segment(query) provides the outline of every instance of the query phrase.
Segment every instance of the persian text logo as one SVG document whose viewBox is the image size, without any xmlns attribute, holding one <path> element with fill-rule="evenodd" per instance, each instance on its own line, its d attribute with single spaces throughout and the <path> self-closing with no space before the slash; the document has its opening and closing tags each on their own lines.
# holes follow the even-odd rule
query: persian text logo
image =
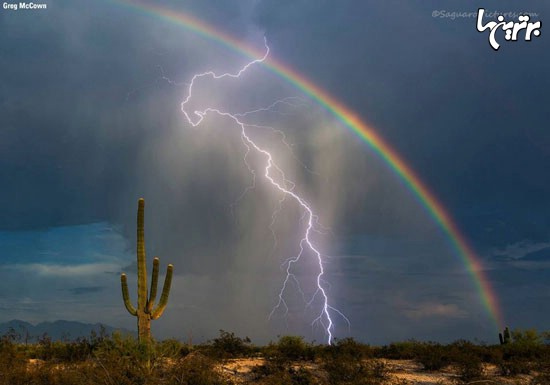
<svg viewBox="0 0 550 385">
<path fill-rule="evenodd" d="M 492 48 L 496 51 L 499 49 L 500 45 L 497 41 L 495 35 L 497 30 L 501 27 L 504 32 L 505 30 L 505 39 L 508 41 L 517 41 L 519 32 L 525 29 L 524 40 L 527 41 L 531 41 L 531 36 L 537 37 L 541 35 L 541 21 L 533 22 L 529 22 L 530 18 L 529 15 L 522 15 L 518 16 L 518 22 L 510 21 L 506 23 L 504 15 L 499 15 L 497 18 L 498 22 L 492 21 L 488 22 L 483 26 L 483 16 L 486 10 L 480 7 L 477 14 L 477 32 L 483 32 L 489 28 L 489 42 Z"/>
</svg>

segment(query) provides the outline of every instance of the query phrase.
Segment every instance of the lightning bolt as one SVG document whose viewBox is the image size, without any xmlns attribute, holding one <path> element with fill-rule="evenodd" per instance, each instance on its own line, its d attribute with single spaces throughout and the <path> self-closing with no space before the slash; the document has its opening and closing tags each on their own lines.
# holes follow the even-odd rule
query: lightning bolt
<svg viewBox="0 0 550 385">
<path fill-rule="evenodd" d="M 227 78 L 240 78 L 250 67 L 264 62 L 271 51 L 264 37 L 265 53 L 261 58 L 250 61 L 234 73 L 228 73 L 218 74 L 212 71 L 195 74 L 191 79 L 188 86 L 187 95 L 181 104 L 181 110 L 188 123 L 193 127 L 198 127 L 208 114 L 215 114 L 233 121 L 240 129 L 241 138 L 246 150 L 244 157 L 244 162 L 253 177 L 252 184 L 247 187 L 239 199 L 255 187 L 256 179 L 255 171 L 248 162 L 248 155 L 253 151 L 265 158 L 265 166 L 263 176 L 272 186 L 282 194 L 282 198 L 279 202 L 278 208 L 274 211 L 270 227 L 273 233 L 275 241 L 278 241 L 272 227 L 275 222 L 277 213 L 282 209 L 283 202 L 287 199 L 295 201 L 303 211 L 302 219 L 307 223 L 305 230 L 299 244 L 300 250 L 297 255 L 286 260 L 281 267 L 287 272 L 278 295 L 278 299 L 269 316 L 269 320 L 281 308 L 288 314 L 288 307 L 285 301 L 285 293 L 290 280 L 295 283 L 307 307 L 311 306 L 316 298 L 321 297 L 322 306 L 317 316 L 312 322 L 312 326 L 321 324 L 326 334 L 328 344 L 332 344 L 334 327 L 333 315 L 338 315 L 350 326 L 348 318 L 341 312 L 331 305 L 327 292 L 327 284 L 323 278 L 325 271 L 323 256 L 311 238 L 312 232 L 320 232 L 319 228 L 318 217 L 306 200 L 295 192 L 296 185 L 285 177 L 284 173 L 277 165 L 271 153 L 257 144 L 247 132 L 247 128 L 254 127 L 266 127 L 246 123 L 241 120 L 249 115 L 260 112 L 271 111 L 280 104 L 291 104 L 293 98 L 287 98 L 277 101 L 270 106 L 242 113 L 232 113 L 212 107 L 208 107 L 202 110 L 189 111 L 188 106 L 193 97 L 193 92 L 195 85 L 200 79 L 208 77 L 215 80 Z M 318 268 L 316 279 L 316 288 L 311 298 L 307 299 L 296 276 L 291 268 L 307 254 L 312 256 Z M 281 136 L 282 142 L 290 148 L 283 131 L 277 131 Z"/>
</svg>

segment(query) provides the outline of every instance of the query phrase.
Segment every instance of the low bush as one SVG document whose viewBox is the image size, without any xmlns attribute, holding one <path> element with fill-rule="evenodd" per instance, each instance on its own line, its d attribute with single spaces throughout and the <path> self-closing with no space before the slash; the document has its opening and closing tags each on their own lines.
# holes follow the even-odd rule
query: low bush
<svg viewBox="0 0 550 385">
<path fill-rule="evenodd" d="M 435 371 L 440 370 L 451 363 L 449 352 L 445 347 L 438 343 L 430 342 L 420 344 L 415 355 L 415 360 L 423 365 L 424 369 L 430 371 Z"/>
<path fill-rule="evenodd" d="M 550 385 L 550 373 L 548 372 L 544 373 L 541 373 L 535 376 L 531 381 L 529 385 Z"/>
<path fill-rule="evenodd" d="M 94 347 L 88 339 L 77 339 L 79 340 L 69 342 L 53 341 L 48 337 L 44 335 L 34 347 L 32 351 L 32 358 L 35 358 L 48 361 L 67 362 L 71 362 L 84 361 L 90 358 L 92 355 Z"/>
<path fill-rule="evenodd" d="M 179 341 L 175 339 L 168 339 L 155 343 L 154 346 L 155 354 L 161 357 L 168 358 L 181 358 L 186 356 L 191 353 L 192 347 Z"/>
<path fill-rule="evenodd" d="M 398 359 L 414 359 L 419 352 L 421 344 L 420 342 L 413 340 L 401 342 L 395 342 L 390 344 L 374 350 L 375 356 L 379 358 Z"/>
<path fill-rule="evenodd" d="M 506 360 L 502 360 L 498 365 L 501 375 L 506 376 L 513 376 L 521 374 L 528 374 L 531 372 L 533 363 L 525 358 L 517 357 L 512 357 Z"/>
<path fill-rule="evenodd" d="M 0 338 L 0 385 L 20 385 L 27 383 L 26 362 L 26 358 L 18 351 L 17 346 L 9 336 L 4 336 Z"/>
<path fill-rule="evenodd" d="M 161 377 L 157 380 L 159 384 L 182 385 L 228 385 L 233 383 L 219 372 L 215 369 L 216 361 L 198 351 L 189 354 L 184 357 L 178 359 L 166 368 Z"/>
<path fill-rule="evenodd" d="M 456 366 L 457 371 L 458 379 L 460 383 L 468 384 L 475 380 L 479 380 L 483 378 L 483 367 L 481 359 L 477 355 L 473 354 L 462 353 L 453 357 L 453 362 Z"/>
<path fill-rule="evenodd" d="M 269 360 L 283 363 L 295 361 L 313 361 L 315 358 L 315 350 L 312 345 L 304 341 L 303 337 L 297 336 L 281 336 L 276 344 L 270 343 L 263 351 L 265 358 Z"/>
<path fill-rule="evenodd" d="M 323 362 L 322 368 L 326 371 L 329 385 L 372 385 L 381 384 L 388 378 L 388 370 L 386 366 L 383 362 L 375 360 L 366 360 L 340 358 L 334 359 L 335 358 Z"/>
<path fill-rule="evenodd" d="M 253 379 L 252 377 L 253 384 L 266 385 L 277 385 L 281 384 L 290 385 L 321 385 L 323 384 L 319 378 L 315 376 L 312 370 L 300 366 L 296 367 L 288 364 L 283 364 L 271 361 L 268 361 L 263 365 L 252 368 Z"/>
<path fill-rule="evenodd" d="M 321 353 L 324 357 L 346 357 L 362 359 L 372 358 L 375 356 L 374 351 L 369 345 L 363 344 L 356 341 L 352 338 L 346 338 L 339 340 L 335 340 L 335 343 L 324 347 Z"/>
<path fill-rule="evenodd" d="M 228 332 L 220 329 L 220 336 L 210 341 L 205 345 L 199 347 L 206 354 L 213 358 L 224 359 L 241 357 L 249 355 L 253 349 L 250 338 L 247 337 L 243 338 L 238 337 L 232 332 Z"/>
<path fill-rule="evenodd" d="M 326 380 L 329 385 L 343 384 L 348 385 L 372 385 L 381 384 L 388 378 L 388 370 L 385 364 L 381 361 L 373 359 L 374 351 L 367 345 L 359 343 L 350 337 L 342 340 L 336 340 L 334 344 L 329 346 L 324 347 L 322 354 L 320 355 L 321 367 L 326 374 Z"/>
<path fill-rule="evenodd" d="M 18 343 L 13 333 L 0 338 L 0 385 L 90 385 L 94 384 L 117 385 L 189 385 L 231 385 L 231 376 L 221 372 L 225 359 L 241 357 L 257 357 L 259 351 L 265 359 L 264 364 L 253 368 L 248 377 L 240 372 L 239 383 L 301 385 L 374 385 L 388 383 L 388 367 L 377 358 L 414 359 L 427 370 L 440 370 L 449 365 L 457 371 L 456 382 L 463 384 L 495 381 L 491 378 L 484 378 L 483 362 L 496 363 L 501 375 L 510 376 L 530 374 L 532 378 L 530 385 L 550 385 L 550 346 L 532 338 L 530 334 L 516 334 L 522 343 L 487 346 L 460 340 L 447 345 L 430 342 L 409 341 L 381 347 L 372 347 L 349 338 L 337 340 L 331 345 L 313 345 L 296 336 L 282 336 L 277 342 L 261 348 L 253 347 L 249 338 L 240 338 L 231 333 L 220 330 L 220 336 L 201 346 L 193 347 L 172 339 L 142 345 L 134 337 L 115 333 L 111 336 L 95 336 L 70 342 L 53 341 L 45 335 L 36 344 Z"/>
</svg>

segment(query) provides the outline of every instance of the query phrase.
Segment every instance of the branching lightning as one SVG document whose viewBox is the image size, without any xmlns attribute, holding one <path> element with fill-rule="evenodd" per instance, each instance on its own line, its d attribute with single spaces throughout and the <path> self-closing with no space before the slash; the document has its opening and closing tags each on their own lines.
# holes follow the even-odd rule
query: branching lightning
<svg viewBox="0 0 550 385">
<path fill-rule="evenodd" d="M 333 316 L 338 315 L 350 326 L 349 321 L 344 314 L 331 305 L 327 292 L 327 284 L 323 278 L 325 271 L 323 256 L 313 241 L 311 236 L 313 232 L 321 232 L 325 230 L 318 224 L 318 219 L 309 203 L 295 191 L 296 184 L 285 177 L 284 173 L 277 165 L 271 153 L 257 144 L 247 132 L 247 128 L 254 127 L 264 127 L 243 122 L 242 119 L 249 115 L 259 112 L 270 111 L 280 104 L 291 104 L 293 98 L 286 98 L 275 102 L 267 107 L 243 113 L 232 113 L 212 107 L 208 107 L 202 110 L 188 111 L 188 104 L 192 100 L 194 87 L 201 78 L 208 77 L 212 79 L 239 78 L 252 66 L 264 62 L 268 56 L 270 51 L 265 39 L 265 53 L 263 57 L 250 61 L 235 73 L 229 73 L 217 74 L 212 71 L 195 74 L 189 83 L 187 95 L 181 105 L 181 110 L 189 124 L 194 127 L 199 126 L 207 114 L 215 114 L 233 121 L 240 129 L 241 138 L 246 150 L 243 161 L 252 175 L 252 184 L 247 187 L 239 199 L 255 187 L 256 179 L 255 171 L 248 162 L 248 157 L 251 152 L 255 152 L 266 160 L 263 176 L 282 196 L 277 207 L 272 216 L 271 229 L 276 243 L 277 239 L 272 227 L 278 213 L 282 208 L 283 202 L 287 199 L 295 201 L 303 211 L 303 219 L 307 224 L 303 236 L 299 243 L 300 250 L 297 255 L 286 260 L 282 266 L 286 276 L 279 291 L 277 302 L 269 316 L 270 320 L 278 309 L 283 309 L 286 315 L 288 311 L 288 307 L 285 301 L 285 293 L 288 285 L 291 280 L 295 283 L 302 296 L 307 307 L 311 306 L 316 298 L 321 298 L 322 305 L 317 317 L 313 320 L 312 325 L 321 324 L 326 334 L 328 344 L 332 343 L 334 325 Z M 293 266 L 306 255 L 312 255 L 318 268 L 316 279 L 316 288 L 311 298 L 307 299 L 293 270 Z M 282 142 L 290 149 L 283 132 L 276 130 L 281 136 Z"/>
</svg>

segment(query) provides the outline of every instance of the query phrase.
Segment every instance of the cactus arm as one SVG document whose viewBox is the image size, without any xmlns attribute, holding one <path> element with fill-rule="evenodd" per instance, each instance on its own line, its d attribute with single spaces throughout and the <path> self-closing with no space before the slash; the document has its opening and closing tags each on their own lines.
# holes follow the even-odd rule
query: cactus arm
<svg viewBox="0 0 550 385">
<path fill-rule="evenodd" d="M 155 320 L 159 318 L 162 314 L 167 304 L 169 295 L 172 278 L 173 272 L 173 264 L 168 264 L 167 271 L 160 300 L 157 306 L 151 315 L 151 319 Z"/>
<path fill-rule="evenodd" d="M 137 227 L 137 257 L 138 279 L 138 309 L 145 309 L 147 298 L 147 285 L 145 251 L 144 228 L 144 199 L 140 198 L 138 202 Z"/>
<path fill-rule="evenodd" d="M 147 303 L 147 308 L 146 312 L 150 314 L 152 313 L 153 308 L 155 301 L 157 293 L 158 280 L 159 268 L 159 258 L 155 257 L 153 261 L 153 267 L 151 285 L 149 297 L 149 299 Z"/>
<path fill-rule="evenodd" d="M 504 331 L 503 338 L 505 343 L 509 343 L 511 340 L 511 335 L 508 327 L 506 327 Z"/>
<path fill-rule="evenodd" d="M 126 308 L 131 315 L 135 316 L 137 315 L 137 311 L 133 306 L 130 301 L 126 275 L 125 273 L 121 274 L 121 284 L 124 303 Z"/>
</svg>

